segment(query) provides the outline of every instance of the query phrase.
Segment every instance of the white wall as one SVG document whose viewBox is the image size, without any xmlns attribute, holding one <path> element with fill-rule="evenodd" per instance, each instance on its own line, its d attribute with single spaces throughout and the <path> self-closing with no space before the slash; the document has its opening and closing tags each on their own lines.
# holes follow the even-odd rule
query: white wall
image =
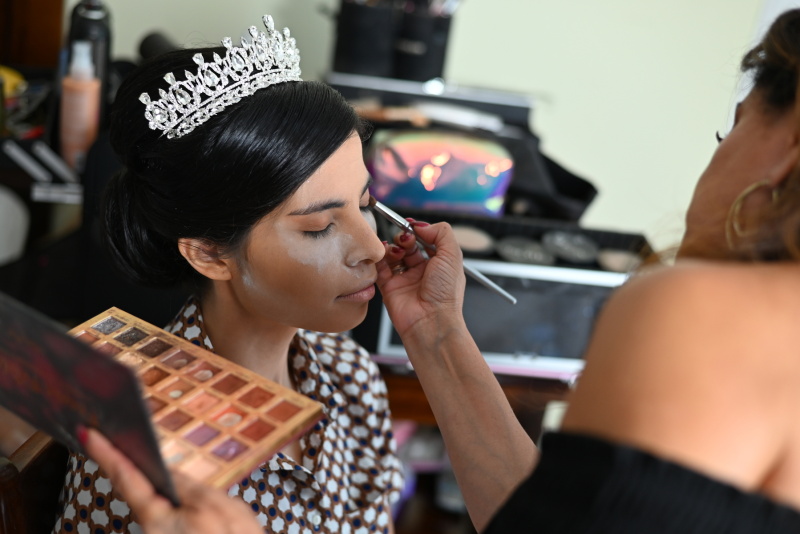
<svg viewBox="0 0 800 534">
<path fill-rule="evenodd" d="M 445 75 L 449 81 L 528 93 L 538 99 L 530 125 L 542 138 L 542 149 L 561 164 L 593 182 L 601 192 L 581 222 L 589 227 L 645 233 L 658 248 L 673 245 L 683 232 L 683 215 L 695 182 L 715 147 L 714 132 L 727 130 L 730 110 L 737 97 L 738 61 L 749 46 L 766 9 L 760 0 L 687 0 L 656 1 L 616 0 L 465 0 L 454 20 Z M 339 0 L 241 0 L 210 2 L 189 0 L 106 0 L 112 13 L 116 57 L 133 57 L 141 36 L 158 29 L 178 43 L 186 45 L 216 43 L 224 35 L 239 36 L 251 24 L 260 25 L 260 14 L 272 13 L 279 26 L 290 26 L 301 47 L 305 77 L 320 78 L 331 65 L 333 38 L 333 21 L 319 12 L 320 5 L 334 11 Z M 764 0 L 772 10 L 771 4 L 790 0 Z M 77 0 L 67 0 L 68 11 Z"/>
</svg>

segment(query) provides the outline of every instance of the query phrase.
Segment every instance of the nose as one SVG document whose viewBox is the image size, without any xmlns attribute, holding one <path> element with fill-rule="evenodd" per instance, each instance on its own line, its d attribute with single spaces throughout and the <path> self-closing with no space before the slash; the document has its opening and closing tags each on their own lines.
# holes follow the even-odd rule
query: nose
<svg viewBox="0 0 800 534">
<path fill-rule="evenodd" d="M 359 212 L 359 216 L 354 220 L 351 234 L 353 238 L 353 247 L 348 255 L 347 262 L 348 266 L 355 267 L 362 263 L 372 264 L 376 263 L 382 259 L 385 253 L 385 249 L 382 241 L 378 238 L 376 222 L 372 211 Z"/>
</svg>

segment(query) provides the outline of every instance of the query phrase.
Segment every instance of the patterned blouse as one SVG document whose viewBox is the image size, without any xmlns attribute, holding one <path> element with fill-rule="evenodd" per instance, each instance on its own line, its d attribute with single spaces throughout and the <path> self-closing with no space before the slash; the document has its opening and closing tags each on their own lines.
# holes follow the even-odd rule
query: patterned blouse
<svg viewBox="0 0 800 534">
<path fill-rule="evenodd" d="M 298 330 L 289 350 L 289 359 L 294 380 L 302 393 L 324 405 L 324 418 L 299 440 L 302 456 L 299 460 L 278 453 L 229 490 L 229 495 L 240 498 L 250 505 L 267 532 L 278 534 L 340 533 L 351 534 L 386 533 L 390 531 L 391 504 L 399 498 L 403 482 L 395 447 L 385 384 L 375 364 L 364 349 L 346 336 Z M 115 532 L 141 532 L 128 507 L 115 493 L 108 480 L 95 463 L 78 454 L 71 454 L 62 499 L 64 507 L 53 532 L 97 534 Z M 204 329 L 199 303 L 191 298 L 165 330 L 213 351 L 213 347 Z"/>
</svg>

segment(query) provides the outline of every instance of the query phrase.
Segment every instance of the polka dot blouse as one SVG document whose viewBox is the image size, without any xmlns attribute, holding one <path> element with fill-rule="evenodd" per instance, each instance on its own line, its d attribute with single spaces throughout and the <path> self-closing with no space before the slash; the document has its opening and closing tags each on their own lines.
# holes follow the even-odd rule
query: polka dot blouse
<svg viewBox="0 0 800 534">
<path fill-rule="evenodd" d="M 348 534 L 386 533 L 390 531 L 391 504 L 398 499 L 402 488 L 401 467 L 396 455 L 385 383 L 365 350 L 347 336 L 299 330 L 290 347 L 289 363 L 300 392 L 324 405 L 324 418 L 300 439 L 301 458 L 293 459 L 279 452 L 229 490 L 229 495 L 250 505 L 266 532 L 277 534 L 337 533 Z M 64 507 L 53 532 L 97 534 L 112 532 L 141 532 L 128 507 L 115 493 L 108 480 L 95 463 L 78 454 L 71 454 L 62 499 Z M 196 300 L 190 299 L 166 330 L 213 351 L 213 347 L 204 329 L 201 311 Z"/>
</svg>

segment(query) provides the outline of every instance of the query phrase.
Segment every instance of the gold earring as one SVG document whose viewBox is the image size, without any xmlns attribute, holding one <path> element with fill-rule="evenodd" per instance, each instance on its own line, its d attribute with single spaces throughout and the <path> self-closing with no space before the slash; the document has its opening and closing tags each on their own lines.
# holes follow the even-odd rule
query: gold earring
<svg viewBox="0 0 800 534">
<path fill-rule="evenodd" d="M 763 187 L 770 187 L 771 183 L 767 180 L 763 180 L 752 184 L 744 189 L 737 197 L 731 206 L 729 210 L 725 225 L 725 233 L 726 239 L 729 249 L 735 250 L 734 235 L 739 238 L 745 237 L 754 233 L 749 233 L 744 230 L 740 220 L 741 209 L 745 200 L 750 194 Z M 773 188 L 771 191 L 773 204 L 777 202 L 779 195 L 777 189 Z"/>
</svg>

